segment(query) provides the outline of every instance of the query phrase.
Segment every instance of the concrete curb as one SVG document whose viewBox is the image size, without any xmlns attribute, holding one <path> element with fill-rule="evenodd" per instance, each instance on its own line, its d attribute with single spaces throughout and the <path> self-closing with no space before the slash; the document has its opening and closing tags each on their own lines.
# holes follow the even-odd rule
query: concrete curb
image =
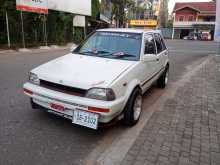
<svg viewBox="0 0 220 165">
<path fill-rule="evenodd" d="M 39 49 L 48 50 L 50 50 L 52 48 L 48 46 L 40 46 Z"/>
<path fill-rule="evenodd" d="M 32 50 L 25 48 L 20 48 L 22 49 L 18 49 L 18 52 L 30 52 Z"/>
<path fill-rule="evenodd" d="M 63 50 L 68 49 L 70 50 L 78 45 L 74 44 L 75 43 L 67 43 L 67 44 L 63 46 L 61 45 L 56 45 L 44 46 L 40 46 L 37 48 L 20 48 L 16 50 L 11 49 L 3 50 L 5 49 L 0 50 L 0 54 L 9 53 L 24 52 L 22 53 L 29 52 L 37 52 L 48 51 L 57 49 L 58 50 Z"/>
<path fill-rule="evenodd" d="M 31 52 L 36 53 L 40 52 L 38 53 L 44 52 L 56 50 L 63 50 L 67 49 L 71 50 L 72 45 L 70 46 L 71 45 L 61 46 L 56 45 L 52 45 L 50 46 L 41 46 L 38 48 L 34 48 L 30 49 L 26 48 L 21 48 L 17 50 L 11 50 L 13 49 L 5 50 L 0 50 L 0 54 L 16 53 L 18 52 L 21 53 L 29 53 Z M 74 43 L 73 45 L 75 46 Z"/>
<path fill-rule="evenodd" d="M 10 49 L 8 50 L 0 50 L 0 54 L 7 53 L 11 53 L 16 51 L 11 49 Z"/>
</svg>

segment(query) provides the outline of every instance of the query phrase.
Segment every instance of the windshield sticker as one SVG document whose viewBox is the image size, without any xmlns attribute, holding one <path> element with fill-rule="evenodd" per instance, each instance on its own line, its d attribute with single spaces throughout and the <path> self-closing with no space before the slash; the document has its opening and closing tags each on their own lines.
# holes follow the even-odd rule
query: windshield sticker
<svg viewBox="0 0 220 165">
<path fill-rule="evenodd" d="M 97 54 L 98 52 L 96 48 L 93 48 L 92 51 L 92 53 Z"/>
<path fill-rule="evenodd" d="M 138 34 L 135 34 L 121 33 L 105 32 L 99 32 L 98 35 L 101 36 L 108 36 L 121 37 L 134 39 L 138 40 L 142 37 Z"/>
</svg>

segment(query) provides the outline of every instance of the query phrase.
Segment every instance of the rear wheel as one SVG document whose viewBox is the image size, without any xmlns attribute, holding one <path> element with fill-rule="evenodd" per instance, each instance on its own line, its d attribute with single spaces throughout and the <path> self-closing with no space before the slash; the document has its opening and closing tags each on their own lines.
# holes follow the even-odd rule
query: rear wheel
<svg viewBox="0 0 220 165">
<path fill-rule="evenodd" d="M 157 81 L 157 86 L 160 88 L 165 88 L 168 83 L 169 79 L 169 67 L 167 66 L 164 72 Z"/>
<path fill-rule="evenodd" d="M 142 94 L 140 89 L 139 88 L 135 88 L 132 94 L 129 99 L 125 108 L 123 122 L 125 125 L 132 126 L 136 124 L 139 120 L 141 114 L 142 108 Z"/>
</svg>

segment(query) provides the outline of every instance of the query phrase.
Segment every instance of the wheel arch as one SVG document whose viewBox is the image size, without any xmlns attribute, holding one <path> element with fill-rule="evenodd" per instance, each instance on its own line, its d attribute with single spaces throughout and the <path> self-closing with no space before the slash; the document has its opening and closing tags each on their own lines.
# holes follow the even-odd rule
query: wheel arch
<svg viewBox="0 0 220 165">
<path fill-rule="evenodd" d="M 125 94 L 125 102 L 123 106 L 124 107 L 125 107 L 128 101 L 131 96 L 131 95 L 136 88 L 139 88 L 141 91 L 142 93 L 142 89 L 140 84 L 141 84 L 139 80 L 135 80 L 131 81 L 128 85 L 128 87 Z"/>
</svg>

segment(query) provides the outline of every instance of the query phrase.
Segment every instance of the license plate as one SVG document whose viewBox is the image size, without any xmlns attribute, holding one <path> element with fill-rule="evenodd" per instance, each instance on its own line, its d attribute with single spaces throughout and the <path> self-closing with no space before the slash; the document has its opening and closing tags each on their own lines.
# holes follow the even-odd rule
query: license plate
<svg viewBox="0 0 220 165">
<path fill-rule="evenodd" d="M 51 108 L 56 111 L 59 112 L 63 112 L 65 108 L 64 107 L 64 106 L 53 103 L 50 103 L 50 108 Z"/>
<path fill-rule="evenodd" d="M 96 129 L 97 129 L 98 123 L 98 115 L 96 114 L 84 111 L 74 110 L 73 114 L 73 118 L 72 123 L 84 126 L 89 128 Z"/>
</svg>

